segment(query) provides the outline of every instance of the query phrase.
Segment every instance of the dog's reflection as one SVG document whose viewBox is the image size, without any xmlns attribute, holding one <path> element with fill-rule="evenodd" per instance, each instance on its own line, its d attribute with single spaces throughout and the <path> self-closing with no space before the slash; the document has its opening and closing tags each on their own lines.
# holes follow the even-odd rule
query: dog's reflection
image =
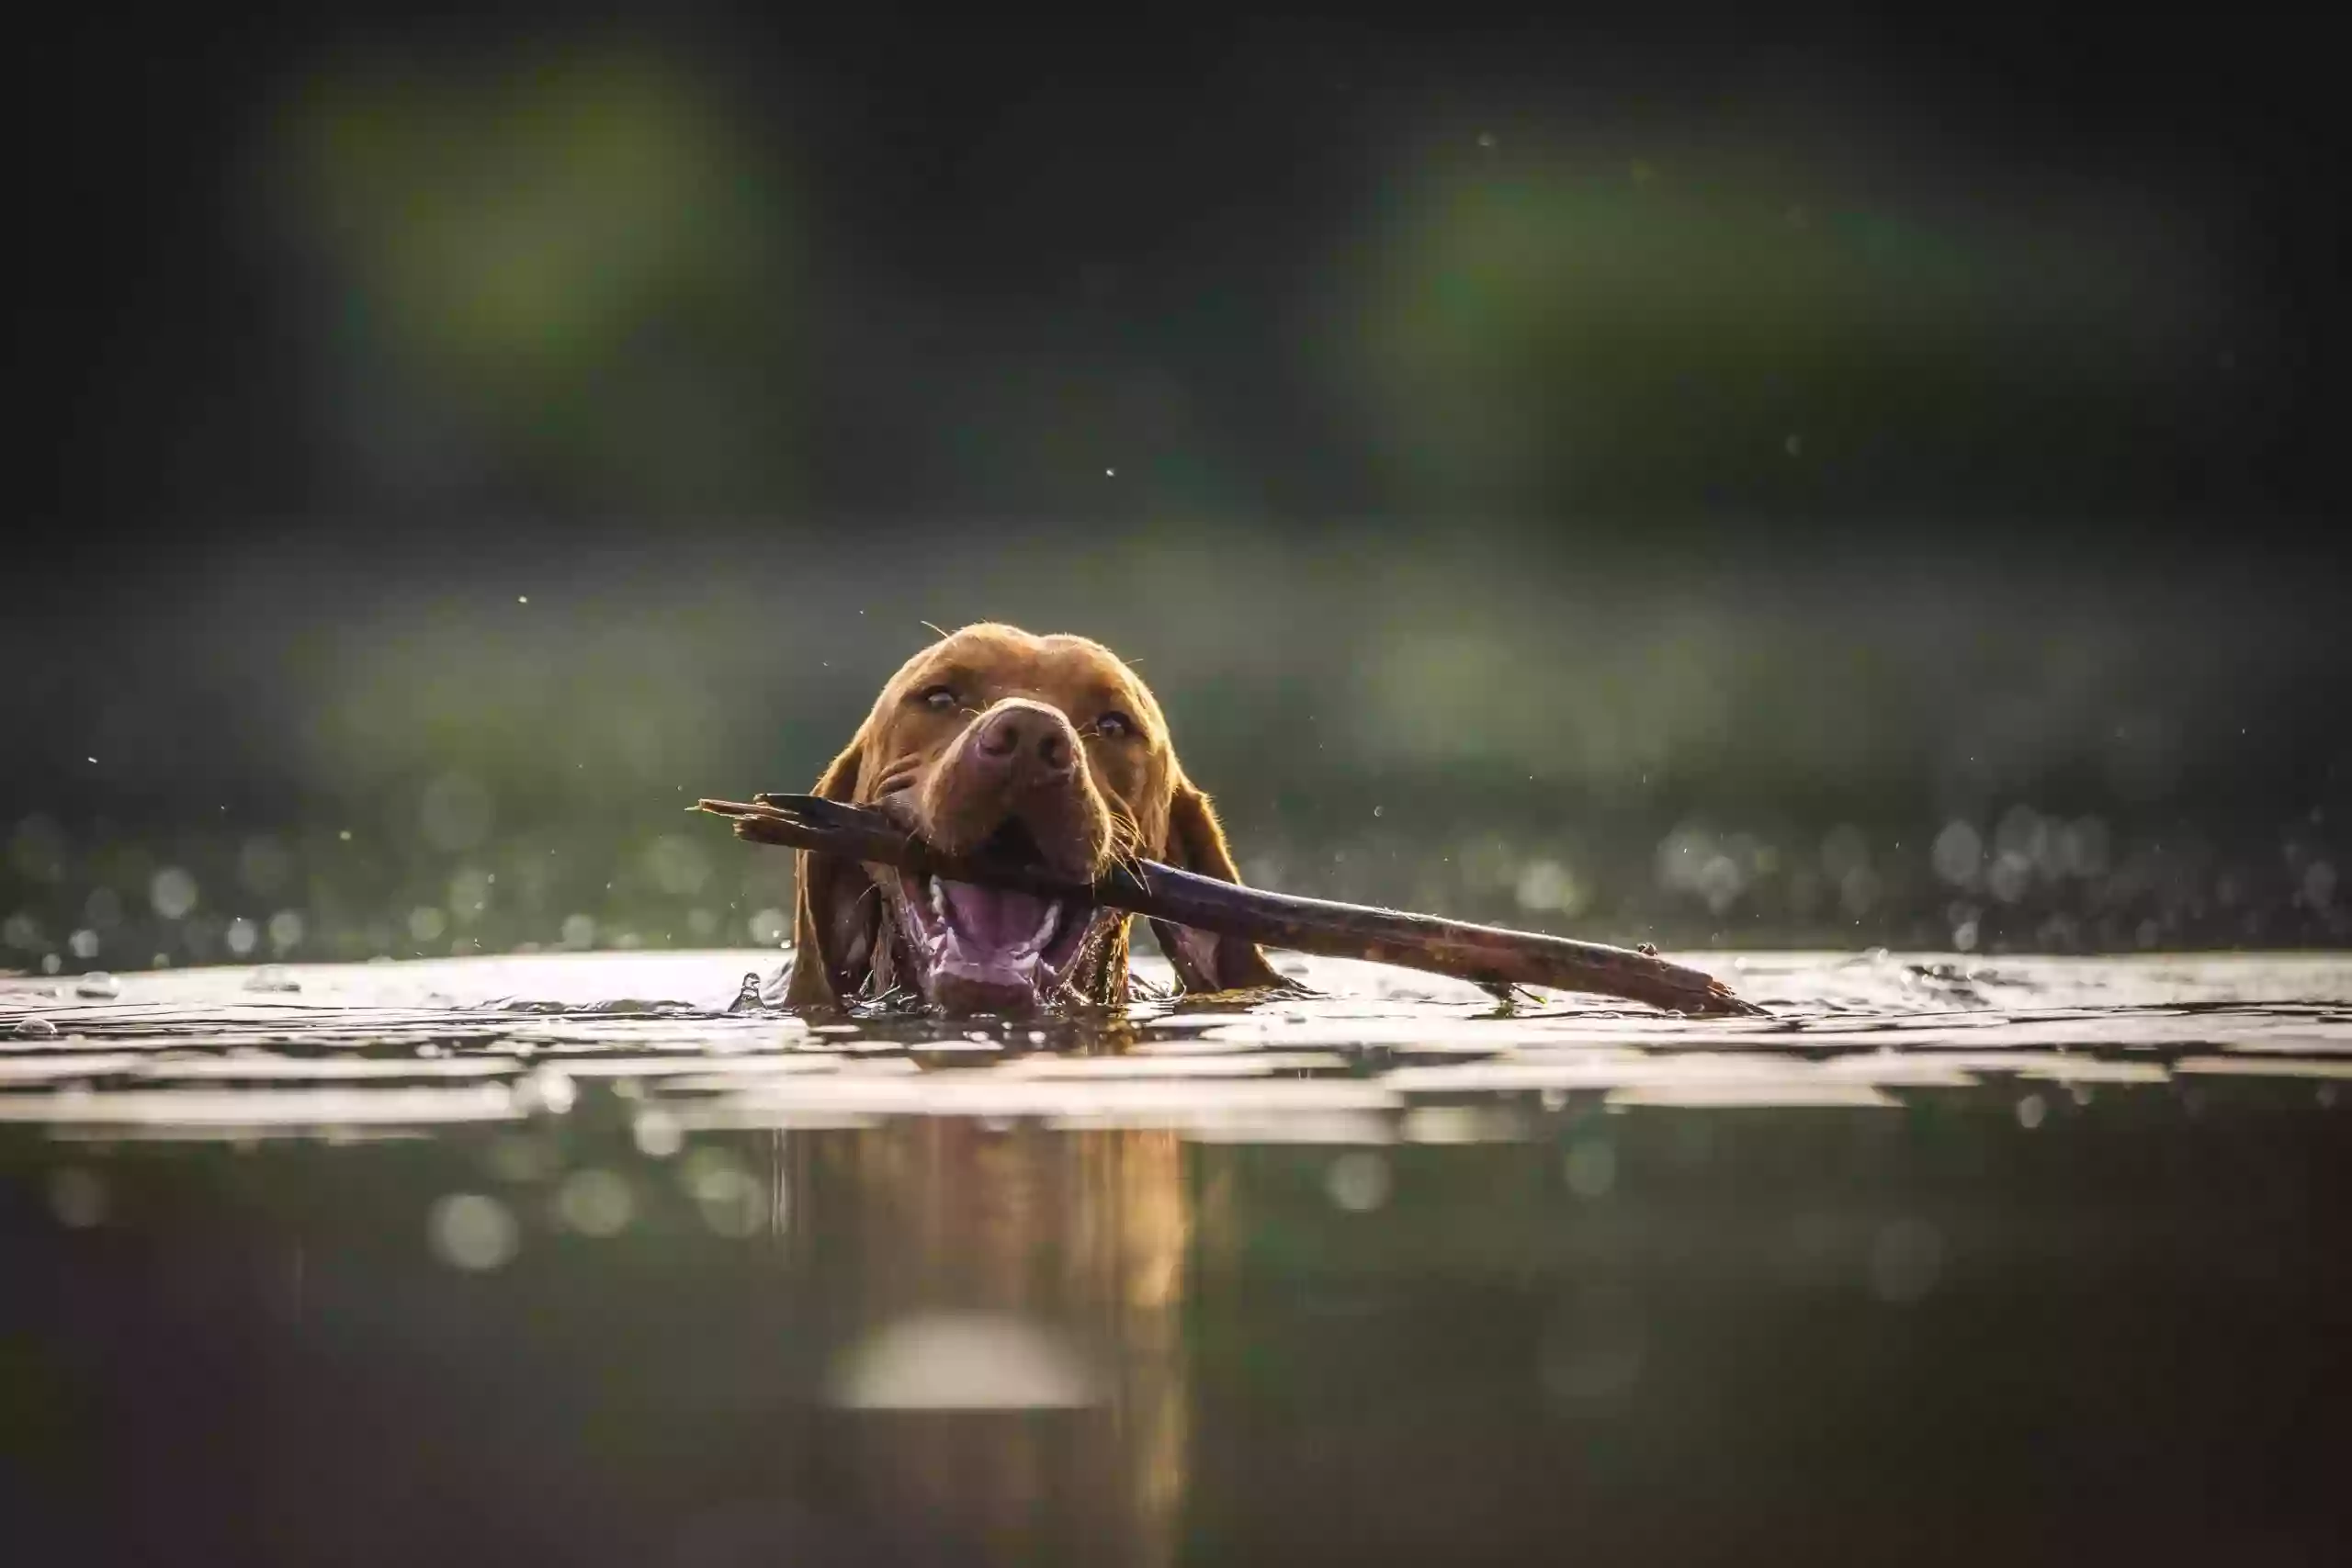
<svg viewBox="0 0 2352 1568">
<path fill-rule="evenodd" d="M 850 1284 L 825 1386 L 835 1481 L 855 1516 L 910 1524 L 991 1557 L 1151 1563 L 1170 1561 L 1183 1492 L 1187 1430 L 1182 1323 L 1195 1229 L 1183 1142 L 1172 1132 L 1148 1130 L 1055 1132 L 945 1118 L 921 1118 L 860 1132 L 797 1136 L 795 1234 L 809 1262 Z"/>
</svg>

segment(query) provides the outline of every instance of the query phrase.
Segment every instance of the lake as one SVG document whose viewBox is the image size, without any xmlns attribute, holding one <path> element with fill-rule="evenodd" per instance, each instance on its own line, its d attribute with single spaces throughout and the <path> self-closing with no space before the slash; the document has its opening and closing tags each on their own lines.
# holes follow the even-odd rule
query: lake
<svg viewBox="0 0 2352 1568">
<path fill-rule="evenodd" d="M 670 951 L 0 979 L 0 1519 L 13 1561 L 363 1563 L 1176 1562 L 2340 1562 L 2352 1541 L 2352 956 L 2216 954 L 2057 959 L 1889 953 L 1690 953 L 1775 1017 L 1698 1021 L 1546 993 L 1506 1005 L 1468 986 L 1347 963 L 1284 959 L 1312 997 L 1146 1003 L 1085 1021 L 808 1022 L 737 1002 L 775 953 Z"/>
</svg>

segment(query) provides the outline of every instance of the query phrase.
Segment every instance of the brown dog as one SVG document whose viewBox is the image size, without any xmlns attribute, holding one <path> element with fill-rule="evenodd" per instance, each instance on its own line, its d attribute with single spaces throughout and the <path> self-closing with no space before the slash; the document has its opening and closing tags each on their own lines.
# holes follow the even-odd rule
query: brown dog
<svg viewBox="0 0 2352 1568">
<path fill-rule="evenodd" d="M 1101 644 L 1075 636 L 1037 637 L 1006 625 L 967 626 L 912 657 L 885 686 L 865 725 L 814 786 L 819 795 L 876 807 L 953 854 L 988 848 L 1025 857 L 1066 877 L 1091 882 L 1120 857 L 1141 856 L 1236 883 L 1240 878 L 1207 797 L 1184 776 L 1158 703 L 1136 675 Z M 1025 894 L 912 876 L 889 866 L 852 864 L 803 852 L 797 856 L 794 954 L 783 999 L 793 1007 L 826 1007 L 907 989 L 944 1012 L 1027 1013 L 1058 1002 L 1117 1003 L 1127 997 L 1130 916 Z M 1282 985 L 1254 944 L 1154 921 L 1154 929 L 1186 992 Z"/>
</svg>

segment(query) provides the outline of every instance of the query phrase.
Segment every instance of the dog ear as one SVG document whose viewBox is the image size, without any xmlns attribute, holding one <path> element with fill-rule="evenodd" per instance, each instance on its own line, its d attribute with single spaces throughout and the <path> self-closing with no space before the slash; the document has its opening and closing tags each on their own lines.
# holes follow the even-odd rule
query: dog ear
<svg viewBox="0 0 2352 1568">
<path fill-rule="evenodd" d="M 820 856 L 802 850 L 795 857 L 795 916 L 791 967 L 784 1001 L 788 1008 L 838 1007 L 857 993 L 873 961 L 879 938 L 879 896 L 859 864 L 833 856 Z M 830 800 L 853 801 L 862 763 L 863 734 L 835 759 L 815 784 L 812 793 Z"/>
<path fill-rule="evenodd" d="M 1151 924 L 1159 943 L 1175 969 L 1183 991 L 1195 992 L 1283 987 L 1286 984 L 1272 968 L 1256 944 L 1236 938 L 1193 930 L 1154 919 Z M 1242 881 L 1209 798 L 1179 773 L 1164 840 L 1158 858 L 1167 864 L 1238 885 Z"/>
</svg>

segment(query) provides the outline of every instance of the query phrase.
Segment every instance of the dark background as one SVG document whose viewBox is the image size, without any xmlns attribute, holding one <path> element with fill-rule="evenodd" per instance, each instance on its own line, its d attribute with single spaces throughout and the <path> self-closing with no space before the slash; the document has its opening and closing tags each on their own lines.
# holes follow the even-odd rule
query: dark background
<svg viewBox="0 0 2352 1568">
<path fill-rule="evenodd" d="M 1652 7 L 1577 25 L 1453 7 L 1408 19 L 933 17 L 672 7 L 451 20 L 330 8 L 303 22 L 52 20 L 19 59 L 13 345 L 23 501 L 2 618 L 0 964 L 27 967 L 767 938 L 789 889 L 785 865 L 673 813 L 687 798 L 807 783 L 931 622 L 995 617 L 1095 634 L 1141 661 L 1259 879 L 1630 941 L 2066 948 L 2341 942 L 2352 662 L 2340 626 L 2341 91 L 2316 23 L 2273 12 L 1933 11 L 1896 21 Z"/>
</svg>

